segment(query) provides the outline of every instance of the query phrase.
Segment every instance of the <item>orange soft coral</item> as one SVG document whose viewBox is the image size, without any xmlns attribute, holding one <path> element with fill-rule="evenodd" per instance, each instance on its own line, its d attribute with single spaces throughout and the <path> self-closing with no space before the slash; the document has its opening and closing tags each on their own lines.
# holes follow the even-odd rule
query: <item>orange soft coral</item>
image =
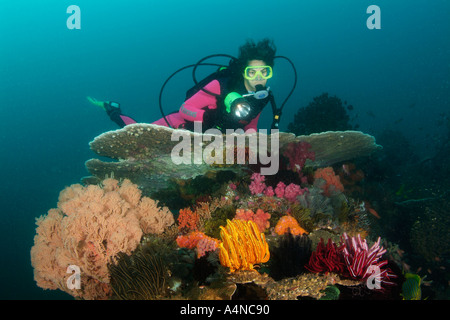
<svg viewBox="0 0 450 320">
<path fill-rule="evenodd" d="M 291 216 L 287 215 L 282 217 L 281 217 L 274 229 L 275 233 L 279 235 L 282 235 L 288 232 L 289 232 L 293 235 L 301 235 L 307 232 L 301 227 L 300 226 L 295 218 Z"/>
<path fill-rule="evenodd" d="M 317 169 L 314 175 L 314 179 L 323 179 L 324 183 L 322 187 L 326 196 L 331 196 L 333 192 L 339 191 L 342 192 L 344 191 L 344 187 L 340 181 L 340 179 L 338 175 L 336 175 L 332 167 L 324 167 L 326 168 L 321 168 Z"/>
<path fill-rule="evenodd" d="M 186 235 L 182 235 L 178 236 L 176 240 L 177 244 L 180 248 L 194 249 L 195 248 L 197 252 L 197 258 L 199 258 L 206 254 L 209 251 L 213 251 L 218 248 L 219 242 L 218 240 L 210 237 L 199 231 L 193 231 Z"/>
<path fill-rule="evenodd" d="M 121 183 L 113 179 L 105 179 L 103 186 L 91 185 L 85 187 L 78 184 L 66 188 L 60 193 L 58 208 L 49 210 L 48 215 L 38 218 L 34 245 L 31 250 L 31 260 L 37 285 L 45 289 L 60 289 L 76 297 L 87 299 L 105 299 L 110 294 L 108 264 L 120 251 L 129 254 L 139 245 L 143 233 L 161 233 L 166 228 L 174 223 L 173 216 L 167 208 L 158 208 L 156 202 L 149 198 L 141 197 L 141 193 L 137 186 L 126 179 Z M 75 265 L 79 267 L 81 272 L 81 289 L 68 289 L 66 282 L 70 274 L 66 273 L 68 265 Z"/>
<path fill-rule="evenodd" d="M 178 227 L 181 232 L 184 232 L 197 231 L 200 219 L 200 216 L 194 211 L 193 211 L 189 208 L 183 208 L 185 209 L 180 209 L 178 219 L 177 218 L 178 223 Z"/>
<path fill-rule="evenodd" d="M 260 231 L 260 232 L 264 232 L 266 229 L 270 227 L 270 223 L 269 220 L 271 216 L 270 214 L 265 212 L 261 209 L 257 209 L 256 213 L 249 209 L 237 209 L 235 219 L 243 220 L 247 221 L 251 221 L 255 222 L 255 223 Z"/>
</svg>

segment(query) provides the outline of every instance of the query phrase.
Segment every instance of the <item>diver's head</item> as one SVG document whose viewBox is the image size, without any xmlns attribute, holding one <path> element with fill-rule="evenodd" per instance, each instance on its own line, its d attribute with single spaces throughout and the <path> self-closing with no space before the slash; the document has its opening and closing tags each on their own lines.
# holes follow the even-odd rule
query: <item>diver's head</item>
<svg viewBox="0 0 450 320">
<path fill-rule="evenodd" d="M 239 63 L 239 72 L 243 77 L 246 88 L 250 91 L 255 91 L 255 87 L 259 84 L 265 86 L 267 81 L 272 75 L 272 69 L 274 65 L 274 61 L 276 49 L 272 41 L 268 39 L 264 39 L 256 43 L 249 39 L 244 45 L 239 48 L 238 65 Z"/>
<path fill-rule="evenodd" d="M 256 91 L 256 86 L 260 85 L 266 87 L 267 80 L 272 77 L 272 67 L 268 65 L 262 60 L 250 60 L 243 73 L 244 81 L 245 86 L 248 91 Z"/>
</svg>

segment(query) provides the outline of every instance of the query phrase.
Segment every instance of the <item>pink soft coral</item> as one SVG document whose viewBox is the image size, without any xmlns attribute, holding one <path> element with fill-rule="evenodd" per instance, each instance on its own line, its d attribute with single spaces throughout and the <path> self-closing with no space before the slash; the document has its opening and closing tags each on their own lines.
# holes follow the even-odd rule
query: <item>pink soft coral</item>
<svg viewBox="0 0 450 320">
<path fill-rule="evenodd" d="M 287 187 L 281 180 L 277 185 L 274 190 L 271 186 L 267 187 L 265 183 L 265 177 L 258 173 L 254 173 L 251 178 L 252 181 L 249 186 L 250 191 L 254 195 L 263 195 L 269 197 L 273 197 L 274 195 L 279 198 L 284 198 L 292 202 L 295 202 L 298 195 L 301 195 L 309 189 L 305 188 L 300 188 L 302 187 L 291 182 Z"/>
<path fill-rule="evenodd" d="M 266 187 L 265 182 L 264 184 L 265 178 L 266 177 L 258 173 L 254 173 L 251 177 L 251 181 L 252 180 L 249 186 L 249 188 L 252 194 L 262 194 Z"/>
<path fill-rule="evenodd" d="M 274 193 L 275 191 L 275 195 L 279 198 L 283 198 L 284 196 L 286 186 L 283 182 L 279 182 L 276 187 Z"/>
<path fill-rule="evenodd" d="M 141 191 L 126 178 L 121 184 L 115 179 L 106 179 L 103 183 L 103 187 L 92 185 L 85 187 L 78 184 L 66 188 L 60 193 L 58 208 L 49 210 L 48 215 L 38 218 L 34 245 L 31 250 L 31 260 L 37 285 L 45 289 L 60 289 L 76 297 L 87 299 L 103 299 L 108 297 L 111 292 L 109 285 L 109 273 L 106 265 L 120 252 L 130 254 L 138 245 L 144 233 L 161 233 L 167 227 L 174 223 L 173 216 L 167 208 L 158 208 L 157 203 L 149 198 L 141 197 Z M 81 289 L 70 290 L 66 284 L 67 278 L 71 275 L 66 273 L 68 265 L 77 265 L 81 271 Z"/>
<path fill-rule="evenodd" d="M 288 170 L 291 170 L 295 172 L 298 172 L 300 176 L 302 175 L 301 171 L 303 169 L 307 159 L 315 161 L 315 153 L 309 150 L 311 147 L 310 143 L 304 142 L 295 143 L 297 142 L 292 142 L 287 145 L 285 152 L 282 154 L 289 159 Z"/>
<path fill-rule="evenodd" d="M 306 190 L 307 192 L 307 188 L 303 189 L 298 185 L 292 183 L 287 186 L 286 187 L 284 193 L 284 197 L 288 200 L 295 203 L 297 196 L 302 195 L 303 195 Z"/>
</svg>

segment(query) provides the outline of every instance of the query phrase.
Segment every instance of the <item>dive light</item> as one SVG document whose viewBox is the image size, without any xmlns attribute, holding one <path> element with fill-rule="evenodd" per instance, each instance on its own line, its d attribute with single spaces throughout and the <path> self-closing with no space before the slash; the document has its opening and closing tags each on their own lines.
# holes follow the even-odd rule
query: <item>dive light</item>
<svg viewBox="0 0 450 320">
<path fill-rule="evenodd" d="M 242 119 L 247 117 L 251 111 L 251 107 L 246 98 L 252 96 L 258 100 L 267 98 L 269 95 L 269 88 L 265 89 L 263 85 L 258 85 L 255 87 L 256 91 L 248 94 L 242 95 L 236 92 L 232 92 L 227 95 L 224 100 L 224 105 L 225 103 L 227 113 L 231 113 L 238 118 Z"/>
</svg>

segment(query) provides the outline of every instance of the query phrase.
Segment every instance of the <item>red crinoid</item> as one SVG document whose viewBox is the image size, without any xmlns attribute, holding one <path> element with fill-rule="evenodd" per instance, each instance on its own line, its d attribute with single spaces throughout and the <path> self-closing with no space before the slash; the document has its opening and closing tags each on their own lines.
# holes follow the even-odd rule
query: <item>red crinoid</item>
<svg viewBox="0 0 450 320">
<path fill-rule="evenodd" d="M 351 278 L 358 280 L 365 280 L 376 272 L 376 275 L 380 282 L 389 285 L 395 284 L 390 279 L 398 277 L 388 268 L 381 270 L 388 262 L 387 260 L 379 261 L 382 256 L 386 251 L 380 244 L 381 239 L 380 238 L 369 248 L 365 239 L 361 239 L 359 234 L 355 237 L 349 237 L 345 232 L 341 238 L 339 251 L 341 251 Z"/>
<path fill-rule="evenodd" d="M 329 238 L 327 245 L 324 244 L 324 240 L 321 238 L 319 243 L 318 243 L 316 251 L 312 253 L 309 262 L 305 267 L 308 270 L 315 273 L 323 273 L 334 272 L 340 274 L 346 273 L 346 266 L 345 261 L 339 249 L 335 243 Z"/>
<path fill-rule="evenodd" d="M 315 273 L 324 273 L 333 272 L 345 277 L 361 281 L 366 281 L 371 277 L 386 285 L 393 285 L 392 279 L 398 277 L 388 268 L 384 268 L 389 261 L 385 260 L 379 260 L 386 251 L 380 244 L 380 238 L 369 248 L 365 239 L 361 239 L 360 234 L 356 237 L 350 237 L 344 232 L 338 247 L 330 238 L 326 246 L 322 238 L 318 244 L 316 251 L 312 253 L 309 262 L 305 267 L 308 270 Z"/>
</svg>

